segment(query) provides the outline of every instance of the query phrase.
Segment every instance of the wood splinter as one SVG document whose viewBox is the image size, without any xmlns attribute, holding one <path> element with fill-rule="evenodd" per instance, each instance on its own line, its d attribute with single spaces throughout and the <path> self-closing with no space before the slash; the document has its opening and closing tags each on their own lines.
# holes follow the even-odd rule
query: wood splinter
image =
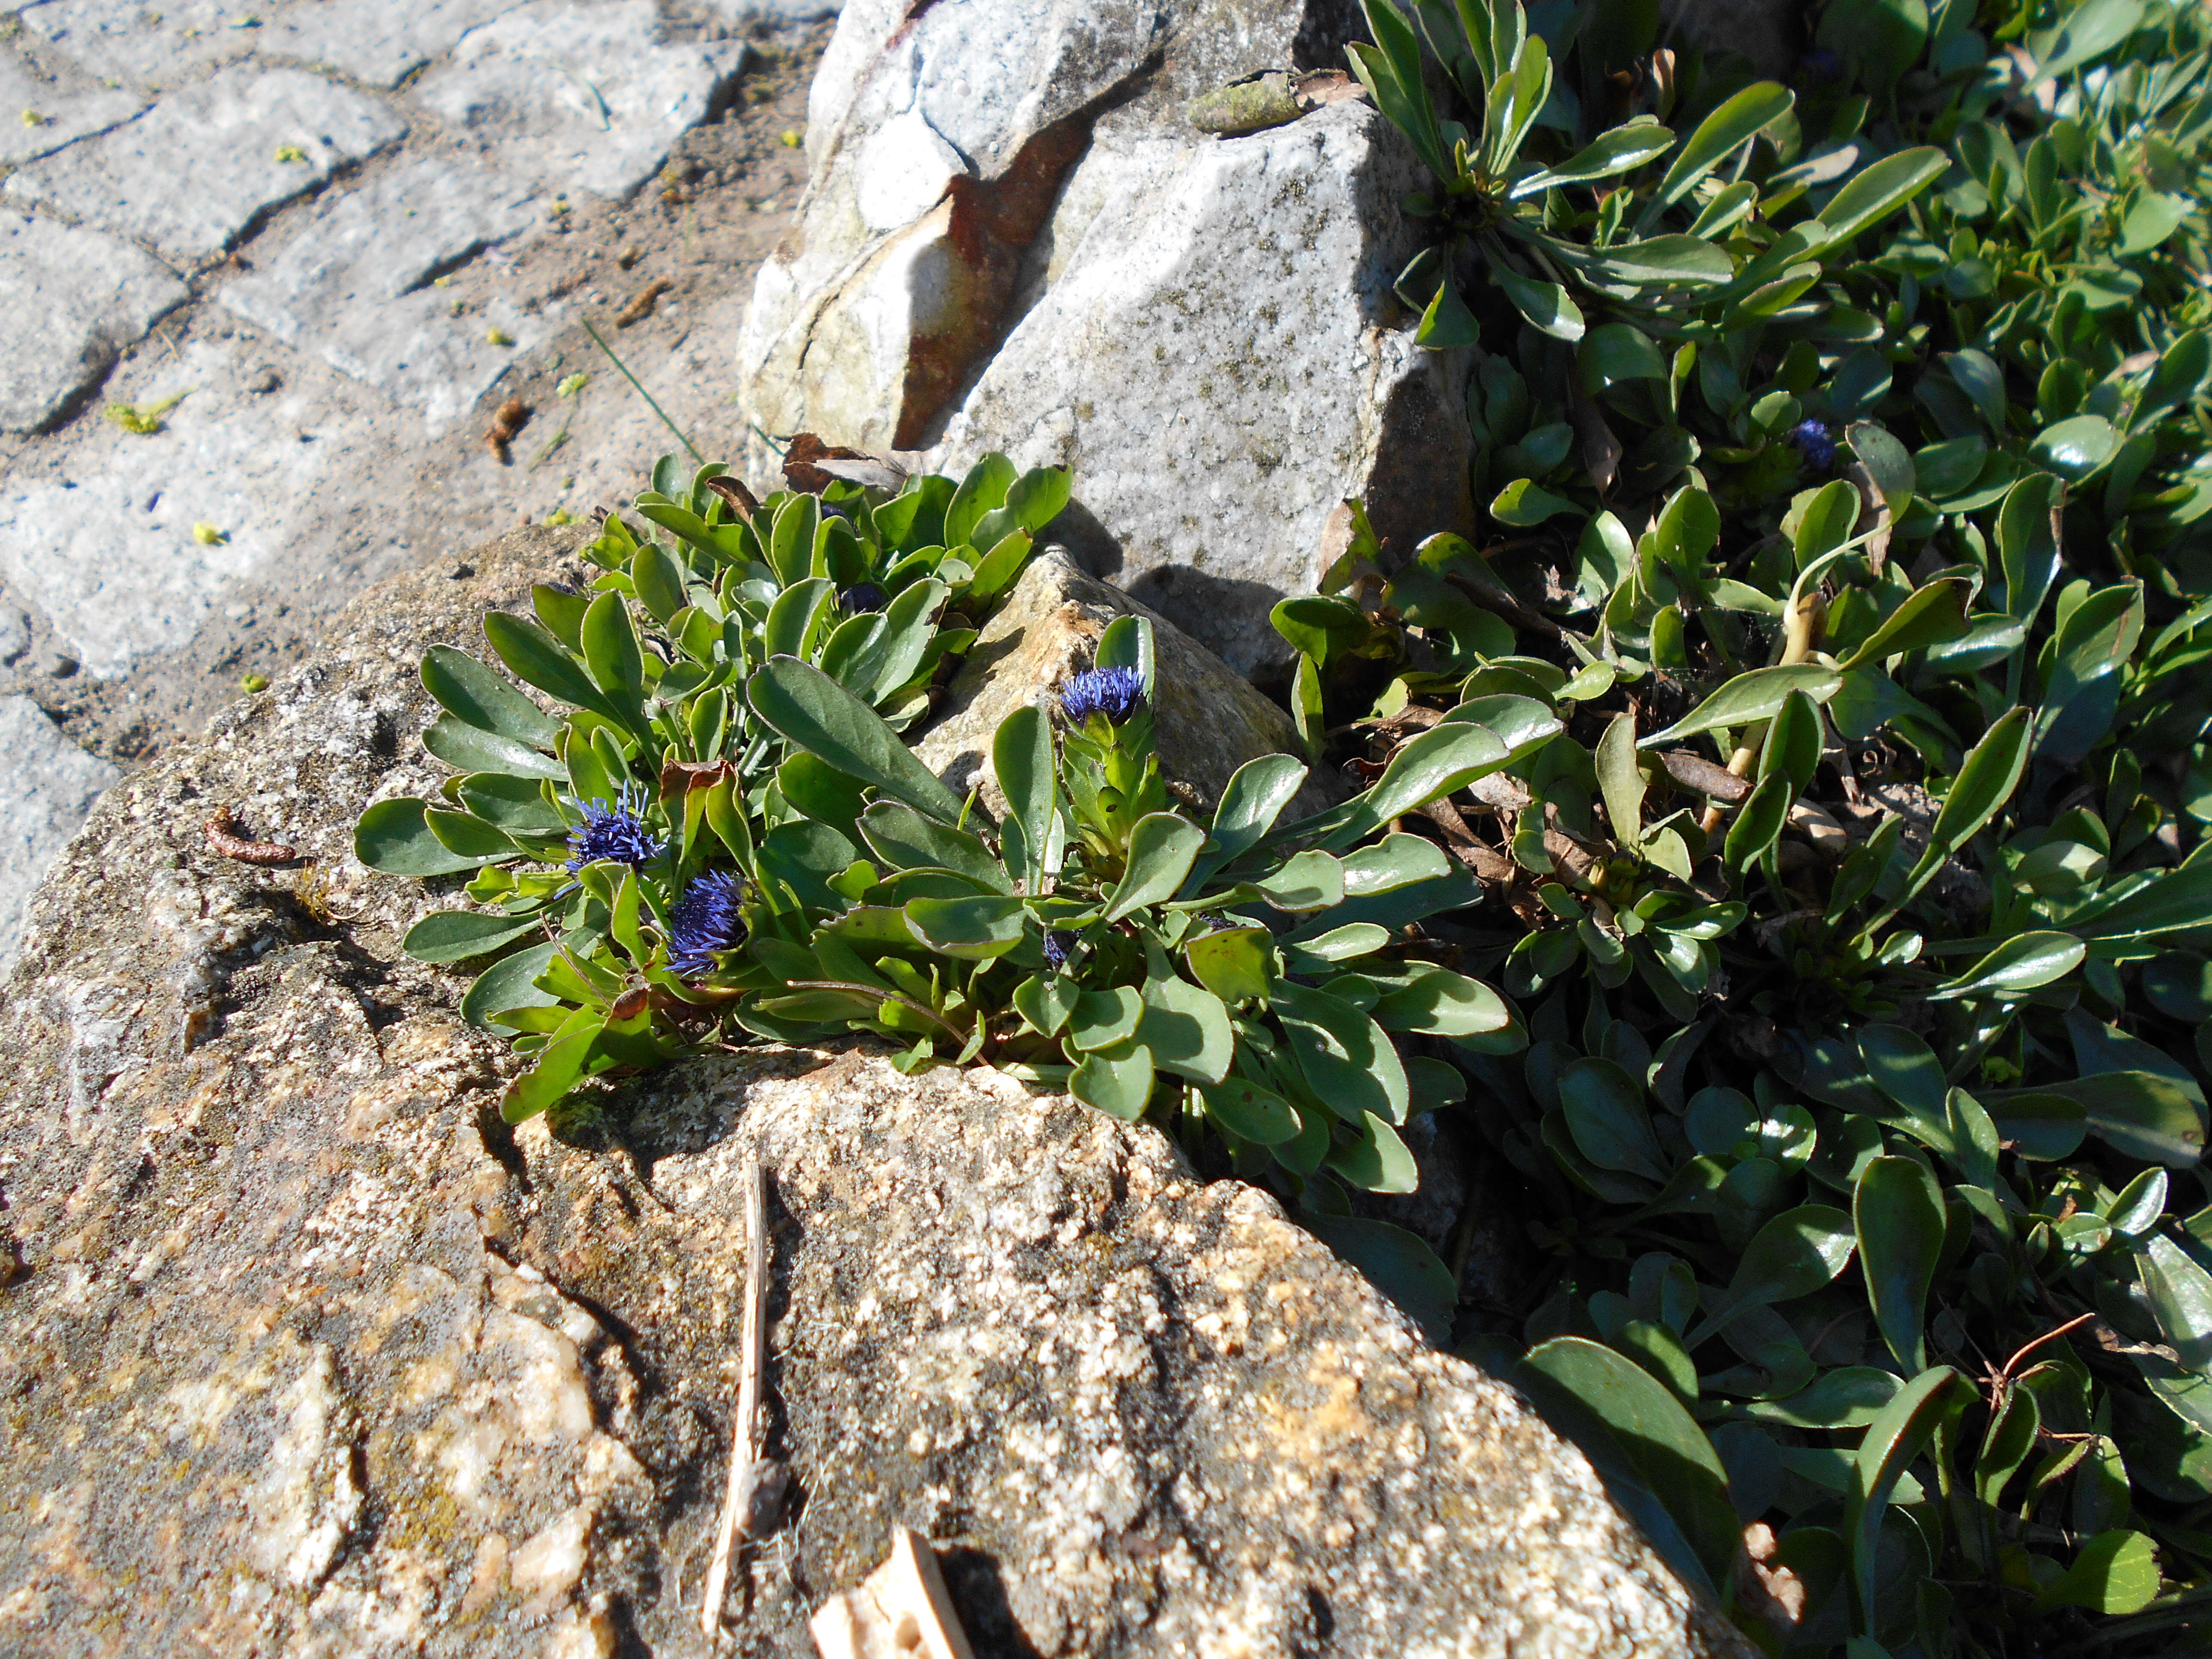
<svg viewBox="0 0 2212 1659">
<path fill-rule="evenodd" d="M 860 1585 L 836 1595 L 817 1609 L 809 1625 L 822 1659 L 975 1659 L 944 1583 L 935 1554 L 921 1534 L 903 1527 L 893 1528 L 890 1555 Z"/>
<path fill-rule="evenodd" d="M 763 1455 L 762 1389 L 764 1372 L 768 1240 L 764 1171 L 757 1156 L 748 1161 L 743 1179 L 748 1245 L 738 1400 L 732 1426 L 729 1479 L 717 1541 L 707 1576 L 701 1628 L 711 1646 L 720 1637 L 731 1559 L 739 1537 L 754 1541 L 764 1538 L 773 1530 L 785 1493 L 788 1474 L 781 1463 Z"/>
</svg>

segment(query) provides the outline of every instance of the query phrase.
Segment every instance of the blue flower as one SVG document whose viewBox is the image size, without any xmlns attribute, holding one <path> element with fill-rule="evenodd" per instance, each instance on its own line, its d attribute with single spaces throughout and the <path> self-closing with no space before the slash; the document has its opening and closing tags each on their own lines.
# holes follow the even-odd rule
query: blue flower
<svg viewBox="0 0 2212 1659">
<path fill-rule="evenodd" d="M 738 878 L 730 872 L 705 872 L 690 882 L 672 911 L 668 943 L 670 969 L 678 974 L 696 976 L 714 972 L 716 955 L 742 945 L 748 930 L 738 912 L 742 889 Z"/>
<path fill-rule="evenodd" d="M 1069 955 L 1079 941 L 1077 933 L 1063 930 L 1050 930 L 1044 934 L 1043 952 L 1048 966 L 1056 972 L 1063 969 Z"/>
<path fill-rule="evenodd" d="M 1808 418 L 1798 423 L 1788 434 L 1788 441 L 1819 469 L 1826 471 L 1832 465 L 1836 453 L 1836 444 L 1826 425 L 1816 419 Z"/>
<path fill-rule="evenodd" d="M 840 609 L 848 616 L 882 611 L 886 598 L 881 587 L 872 582 L 864 581 L 854 585 L 842 591 L 838 597 Z"/>
<path fill-rule="evenodd" d="M 1124 666 L 1088 670 L 1072 678 L 1062 687 L 1060 694 L 1063 712 L 1071 722 L 1080 724 L 1094 714 L 1104 714 L 1109 721 L 1117 725 L 1128 720 L 1143 702 L 1142 680 L 1137 672 Z"/>
<path fill-rule="evenodd" d="M 574 872 L 594 862 L 611 861 L 638 867 L 660 854 L 665 843 L 655 839 L 641 817 L 647 798 L 635 782 L 625 779 L 619 790 L 617 804 L 611 807 L 603 798 L 581 805 L 586 822 L 570 834 L 568 841 L 573 854 L 566 867 Z"/>
</svg>

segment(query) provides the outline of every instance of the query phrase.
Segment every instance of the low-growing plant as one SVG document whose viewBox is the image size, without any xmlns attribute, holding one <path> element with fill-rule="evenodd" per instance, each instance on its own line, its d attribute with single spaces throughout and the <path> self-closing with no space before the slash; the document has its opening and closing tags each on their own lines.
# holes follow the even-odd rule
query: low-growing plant
<svg viewBox="0 0 2212 1659">
<path fill-rule="evenodd" d="M 1469 697 L 1519 694 L 1553 708 L 1563 733 L 1468 794 L 1431 804 L 1431 833 L 1489 884 L 1482 919 L 1501 943 L 1464 964 L 1511 998 L 1530 1041 L 1524 1054 L 1465 1053 L 1471 1114 L 1531 1187 L 1529 1241 L 1549 1263 L 1520 1302 L 1491 1309 L 1468 1351 L 1521 1382 L 1581 1445 L 1663 1553 L 1777 1654 L 2165 1653 L 2202 1640 L 2212 1538 L 2212 1187 L 2203 1165 L 2212 989 L 2205 659 L 2212 629 L 2197 487 L 2207 466 L 2202 15 L 2125 0 L 1983 9 L 1994 55 L 1969 8 L 1834 0 L 1799 100 L 1699 193 L 1756 202 L 1739 257 L 1791 247 L 1803 267 L 1766 302 L 1682 288 L 1668 307 L 1583 285 L 1577 340 L 1514 289 L 1450 343 L 1476 347 L 1469 406 L 1492 544 L 1441 535 L 1389 574 L 1362 529 L 1318 594 L 1285 601 L 1276 623 L 1299 653 L 1294 708 L 1311 757 L 1381 764 L 1397 742 Z M 1856 185 L 1934 141 L 1943 173 L 1881 236 L 1831 236 Z M 1593 222 L 1634 222 L 1652 185 L 1627 170 Z"/>
<path fill-rule="evenodd" d="M 1064 470 L 1018 471 L 994 453 L 961 479 L 918 475 L 893 495 L 836 480 L 817 495 L 787 490 L 757 502 L 717 465 L 690 473 L 664 457 L 635 510 L 659 536 L 610 516 L 586 556 L 599 570 L 585 593 L 544 584 L 532 590 L 534 619 L 492 611 L 483 626 L 495 656 L 515 678 L 562 706 L 556 717 L 480 659 L 447 646 L 425 653 L 422 679 L 442 711 L 422 735 L 429 752 L 456 769 L 434 800 L 396 797 L 369 806 L 356 830 L 356 854 L 372 869 L 427 878 L 475 872 L 464 891 L 484 908 L 434 913 L 409 932 L 408 953 L 434 963 L 495 957 L 463 1000 L 469 1018 L 509 1033 L 536 1063 L 509 1094 L 511 1116 L 541 1111 L 589 1077 L 659 1065 L 712 1032 L 732 994 L 694 992 L 668 966 L 734 925 L 734 910 L 715 903 L 717 859 L 734 854 L 745 870 L 814 895 L 836 869 L 804 805 L 837 781 L 821 763 L 757 719 L 745 685 L 772 657 L 803 660 L 898 727 L 926 714 L 936 684 L 1028 562 L 1033 537 L 1068 501 Z"/>
</svg>

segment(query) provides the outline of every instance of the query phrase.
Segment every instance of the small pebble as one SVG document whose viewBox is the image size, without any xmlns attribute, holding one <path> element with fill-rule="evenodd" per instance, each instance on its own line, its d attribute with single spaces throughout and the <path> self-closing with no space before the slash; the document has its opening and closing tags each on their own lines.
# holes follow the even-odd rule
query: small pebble
<svg viewBox="0 0 2212 1659">
<path fill-rule="evenodd" d="M 281 386 L 282 380 L 278 372 L 272 367 L 264 365 L 252 372 L 244 382 L 244 390 L 249 393 L 258 395 L 272 392 Z"/>
<path fill-rule="evenodd" d="M 475 568 L 465 561 L 453 564 L 449 572 L 450 578 L 457 580 L 468 579 L 475 574 Z"/>
<path fill-rule="evenodd" d="M 49 652 L 42 657 L 40 665 L 43 672 L 50 678 L 66 678 L 75 675 L 81 667 L 78 660 L 64 653 Z"/>
</svg>

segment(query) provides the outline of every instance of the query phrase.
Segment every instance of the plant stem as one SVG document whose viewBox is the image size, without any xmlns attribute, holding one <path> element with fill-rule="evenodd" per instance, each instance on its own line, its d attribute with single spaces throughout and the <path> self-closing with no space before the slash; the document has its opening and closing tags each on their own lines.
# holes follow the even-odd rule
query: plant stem
<svg viewBox="0 0 2212 1659">
<path fill-rule="evenodd" d="M 587 334 L 695 459 L 703 465 L 707 459 L 605 342 L 592 325 L 587 320 L 582 324 Z"/>
</svg>

